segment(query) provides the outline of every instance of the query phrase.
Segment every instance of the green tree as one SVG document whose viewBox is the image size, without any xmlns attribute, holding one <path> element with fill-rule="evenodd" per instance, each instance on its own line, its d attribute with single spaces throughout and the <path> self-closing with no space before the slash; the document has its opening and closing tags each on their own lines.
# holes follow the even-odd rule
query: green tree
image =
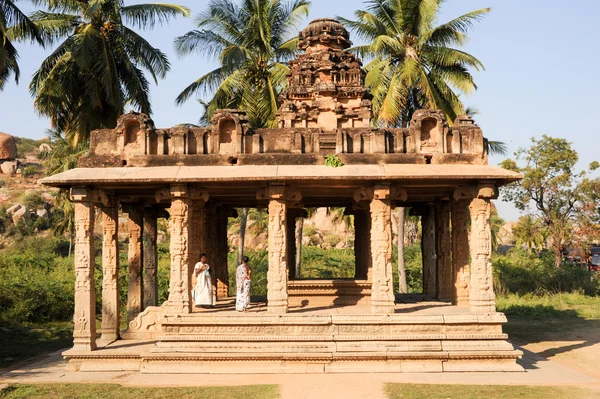
<svg viewBox="0 0 600 399">
<path fill-rule="evenodd" d="M 543 223 L 539 218 L 532 215 L 524 215 L 519 217 L 518 222 L 512 228 L 512 234 L 515 241 L 515 245 L 518 247 L 526 246 L 530 252 L 533 250 L 540 250 L 544 248 L 547 237 L 547 232 Z"/>
<path fill-rule="evenodd" d="M 20 77 L 20 70 L 18 64 L 18 52 L 12 43 L 16 40 L 27 40 L 36 41 L 43 46 L 43 41 L 37 26 L 14 4 L 18 1 L 4 0 L 0 0 L 0 89 L 1 91 L 12 74 L 17 84 Z"/>
<path fill-rule="evenodd" d="M 209 4 L 207 10 L 200 14 L 197 20 L 198 29 L 191 31 L 176 39 L 175 45 L 179 55 L 186 55 L 196 52 L 218 60 L 220 64 L 218 68 L 202 76 L 185 88 L 175 100 L 179 105 L 196 94 L 213 95 L 212 99 L 207 102 L 205 107 L 206 115 L 203 119 L 208 121 L 217 108 L 238 108 L 247 112 L 250 127 L 274 127 L 279 95 L 286 86 L 286 76 L 289 70 L 285 62 L 296 54 L 297 44 L 297 27 L 300 21 L 308 15 L 310 1 L 304 0 L 285 1 L 281 0 L 241 0 L 239 4 L 231 0 L 212 0 Z"/>
<path fill-rule="evenodd" d="M 170 67 L 166 55 L 125 24 L 141 29 L 148 29 L 165 22 L 178 15 L 189 16 L 191 12 L 185 7 L 169 4 L 140 4 L 125 6 L 123 0 L 36 0 L 35 3 L 45 7 L 48 11 L 37 11 L 30 17 L 48 42 L 61 42 L 50 56 L 45 59 L 34 75 L 29 89 L 35 97 L 34 106 L 39 113 L 50 118 L 53 127 L 65 132 L 68 141 L 73 145 L 88 140 L 90 131 L 100 128 L 113 128 L 127 103 L 145 113 L 150 114 L 149 84 L 145 71 L 151 75 L 155 82 L 164 77 Z"/>
<path fill-rule="evenodd" d="M 561 266 L 563 249 L 572 242 L 577 212 L 582 202 L 582 183 L 587 177 L 587 172 L 576 173 L 574 169 L 578 159 L 578 153 L 571 148 L 571 143 L 562 138 L 555 138 L 543 135 L 541 139 L 532 138 L 532 146 L 526 149 L 520 148 L 515 154 L 516 160 L 508 159 L 502 162 L 501 167 L 524 174 L 523 180 L 506 186 L 503 190 L 503 199 L 514 203 L 517 208 L 523 211 L 528 210 L 533 206 L 532 214 L 542 218 L 544 224 L 547 228 L 552 248 L 555 254 L 555 267 Z M 525 161 L 525 166 L 519 166 L 516 161 Z"/>
<path fill-rule="evenodd" d="M 263 233 L 268 232 L 269 220 L 267 211 L 264 209 L 259 209 L 253 208 L 249 210 L 247 218 L 252 222 L 247 226 L 247 231 L 255 236 L 257 236 Z"/>
<path fill-rule="evenodd" d="M 302 242 L 304 227 L 305 217 L 298 217 L 295 221 L 295 239 L 296 243 L 295 250 L 296 248 L 295 261 L 295 278 L 301 278 L 302 258 Z M 318 208 L 303 208 L 306 213 L 306 218 L 311 218 L 315 213 Z"/>
<path fill-rule="evenodd" d="M 467 31 L 491 9 L 487 8 L 467 13 L 441 25 L 435 25 L 443 0 L 372 0 L 366 2 L 366 9 L 355 11 L 356 21 L 339 19 L 361 39 L 366 39 L 368 44 L 353 48 L 360 56 L 373 58 L 366 66 L 366 84 L 370 87 L 373 98 L 373 110 L 380 123 L 386 126 L 407 126 L 414 111 L 420 108 L 440 109 L 451 123 L 460 114 L 465 112 L 457 92 L 468 94 L 477 88 L 467 68 L 484 69 L 483 64 L 475 57 L 458 49 L 468 40 Z"/>
</svg>

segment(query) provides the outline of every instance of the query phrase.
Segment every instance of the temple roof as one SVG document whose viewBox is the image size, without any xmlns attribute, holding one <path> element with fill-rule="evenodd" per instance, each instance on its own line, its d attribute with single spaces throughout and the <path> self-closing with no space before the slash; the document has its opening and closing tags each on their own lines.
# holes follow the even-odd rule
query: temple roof
<svg viewBox="0 0 600 399">
<path fill-rule="evenodd" d="M 256 165 L 236 166 L 183 166 L 108 168 L 78 168 L 42 179 L 41 184 L 57 187 L 65 187 L 77 185 L 95 185 L 108 183 L 118 185 L 149 183 L 181 183 L 240 182 L 254 181 L 259 182 L 278 182 L 340 180 L 347 182 L 369 181 L 373 182 L 382 181 L 450 181 L 458 183 L 476 180 L 493 180 L 500 185 L 516 181 L 522 178 L 520 174 L 490 165 L 470 165 L 450 164 L 438 165 L 387 164 L 383 165 L 346 165 L 336 168 L 320 165 L 276 165 L 260 166 Z"/>
</svg>

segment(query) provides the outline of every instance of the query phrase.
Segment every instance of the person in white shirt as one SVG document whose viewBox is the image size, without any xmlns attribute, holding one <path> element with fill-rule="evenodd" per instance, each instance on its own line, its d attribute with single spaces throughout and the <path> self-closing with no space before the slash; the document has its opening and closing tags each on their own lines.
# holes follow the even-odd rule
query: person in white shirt
<svg viewBox="0 0 600 399">
<path fill-rule="evenodd" d="M 200 307 L 213 307 L 212 283 L 210 273 L 210 267 L 206 262 L 208 257 L 204 253 L 200 255 L 200 261 L 194 266 L 194 273 L 196 277 L 196 284 L 192 294 L 195 306 Z"/>
</svg>

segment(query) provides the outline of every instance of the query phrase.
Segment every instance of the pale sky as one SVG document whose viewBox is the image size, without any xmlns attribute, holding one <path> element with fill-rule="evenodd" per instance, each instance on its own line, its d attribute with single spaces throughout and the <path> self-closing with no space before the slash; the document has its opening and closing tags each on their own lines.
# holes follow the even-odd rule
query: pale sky
<svg viewBox="0 0 600 399">
<path fill-rule="evenodd" d="M 475 118 L 487 138 L 506 142 L 511 155 L 519 147 L 529 147 L 531 137 L 539 137 L 543 134 L 567 138 L 580 155 L 579 167 L 583 169 L 593 160 L 599 160 L 600 125 L 594 121 L 600 106 L 600 79 L 598 75 L 600 60 L 600 25 L 597 21 L 600 10 L 600 1 L 577 0 L 567 3 L 557 0 L 448 0 L 443 6 L 439 23 L 445 22 L 466 12 L 485 7 L 492 7 L 492 11 L 474 27 L 465 50 L 478 58 L 484 63 L 487 70 L 473 73 L 479 90 L 463 100 L 464 104 L 477 107 L 481 113 Z M 202 108 L 193 100 L 179 107 L 174 104 L 175 97 L 190 83 L 216 66 L 215 62 L 196 55 L 180 58 L 174 52 L 173 39 L 195 28 L 192 18 L 180 18 L 169 24 L 143 33 L 145 38 L 168 55 L 172 68 L 165 79 L 152 87 L 151 96 L 154 112 L 152 116 L 157 126 L 166 127 L 185 122 L 196 123 Z M 0 131 L 18 136 L 38 139 L 44 137 L 50 122 L 35 113 L 28 87 L 31 76 L 51 50 L 24 44 L 16 44 L 20 57 L 21 79 L 18 85 L 11 81 L 0 94 Z M 313 0 L 309 17 L 299 28 L 303 28 L 311 19 L 340 16 L 349 18 L 365 3 L 361 0 Z M 496 201 L 500 216 L 508 220 L 516 220 L 518 213 L 510 204 Z M 195 15 L 206 8 L 207 0 L 181 0 L 176 3 L 190 7 Z M 26 2 L 19 2 L 20 8 L 28 13 L 34 9 Z M 489 163 L 498 164 L 503 158 L 493 157 Z M 148 1 L 125 1 L 126 5 Z"/>
</svg>

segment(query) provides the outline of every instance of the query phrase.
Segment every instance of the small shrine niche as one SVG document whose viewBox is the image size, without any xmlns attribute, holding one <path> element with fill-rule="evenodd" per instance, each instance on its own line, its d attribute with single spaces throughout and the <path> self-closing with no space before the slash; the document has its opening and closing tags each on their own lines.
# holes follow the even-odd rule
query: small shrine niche
<svg viewBox="0 0 600 399">
<path fill-rule="evenodd" d="M 138 121 L 136 120 L 131 120 L 126 123 L 125 128 L 124 139 L 125 137 L 125 145 L 133 144 L 137 143 L 138 139 L 138 134 L 140 129 L 140 125 Z"/>
<path fill-rule="evenodd" d="M 417 110 L 413 116 L 410 125 L 410 134 L 414 136 L 417 144 L 418 151 L 425 154 L 446 153 L 447 152 L 446 140 L 449 133 L 449 127 L 441 111 L 437 110 Z"/>
<path fill-rule="evenodd" d="M 208 145 L 212 147 L 214 153 L 225 155 L 231 155 L 244 153 L 244 137 L 247 132 L 247 118 L 245 112 L 238 110 L 223 109 L 216 112 L 211 120 L 212 132 L 210 136 L 211 143 Z"/>
</svg>

